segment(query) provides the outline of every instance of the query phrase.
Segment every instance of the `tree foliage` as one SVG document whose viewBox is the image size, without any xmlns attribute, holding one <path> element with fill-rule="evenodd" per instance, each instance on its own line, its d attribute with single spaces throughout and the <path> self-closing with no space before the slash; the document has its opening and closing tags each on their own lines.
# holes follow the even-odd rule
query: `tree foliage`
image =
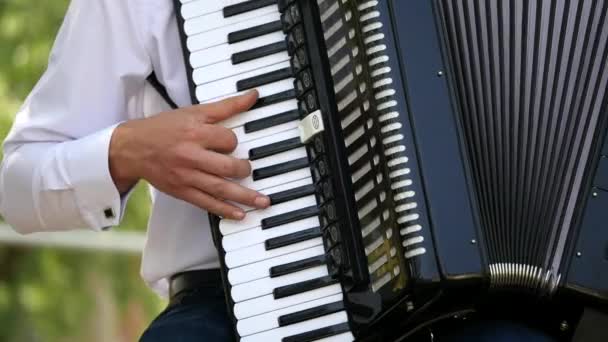
<svg viewBox="0 0 608 342">
<path fill-rule="evenodd" d="M 134 341 L 163 304 L 143 283 L 139 275 L 139 257 L 112 254 L 46 249 L 29 249 L 0 245 L 0 341 Z M 68 4 L 68 0 L 0 0 L 0 140 L 4 140 L 17 110 L 46 67 L 48 55 Z M 144 228 L 149 211 L 149 202 L 145 186 L 141 183 L 131 198 L 124 221 L 119 229 L 131 230 Z"/>
</svg>

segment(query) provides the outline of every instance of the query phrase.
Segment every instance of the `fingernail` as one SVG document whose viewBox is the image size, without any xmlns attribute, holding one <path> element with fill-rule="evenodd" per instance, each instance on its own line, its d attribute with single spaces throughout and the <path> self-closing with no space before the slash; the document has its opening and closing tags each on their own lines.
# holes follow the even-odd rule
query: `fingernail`
<svg viewBox="0 0 608 342">
<path fill-rule="evenodd" d="M 266 196 L 258 196 L 254 201 L 255 206 L 258 208 L 265 208 L 269 206 L 270 204 L 270 199 Z"/>
<path fill-rule="evenodd" d="M 244 212 L 240 210 L 237 210 L 233 212 L 233 215 L 234 219 L 238 220 L 242 220 L 245 216 L 245 214 Z"/>
</svg>

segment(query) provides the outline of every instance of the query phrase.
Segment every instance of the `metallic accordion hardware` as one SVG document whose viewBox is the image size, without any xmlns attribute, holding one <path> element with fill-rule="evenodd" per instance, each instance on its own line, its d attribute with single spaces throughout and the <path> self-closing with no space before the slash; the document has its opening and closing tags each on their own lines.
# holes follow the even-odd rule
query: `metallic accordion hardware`
<svg viewBox="0 0 608 342">
<path fill-rule="evenodd" d="M 222 268 L 228 307 L 238 341 L 390 341 L 435 327 L 434 323 L 478 312 L 490 316 L 511 307 L 553 317 L 570 317 L 587 305 L 604 310 L 608 304 L 608 82 L 608 0 L 511 0 L 505 1 L 457 0 L 174 0 L 193 103 L 213 102 L 256 87 L 261 98 L 250 110 L 220 123 L 235 132 L 240 144 L 231 155 L 251 160 L 252 176 L 235 182 L 269 195 L 273 206 L 264 210 L 251 210 L 242 222 L 211 216 L 212 229 Z"/>
</svg>

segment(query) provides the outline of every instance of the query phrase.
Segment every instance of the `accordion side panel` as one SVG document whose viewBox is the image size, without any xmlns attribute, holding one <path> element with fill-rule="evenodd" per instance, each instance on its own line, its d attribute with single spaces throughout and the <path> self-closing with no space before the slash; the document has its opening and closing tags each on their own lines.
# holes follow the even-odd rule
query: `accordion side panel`
<svg viewBox="0 0 608 342">
<path fill-rule="evenodd" d="M 409 115 L 412 122 L 416 145 L 423 176 L 423 180 L 436 251 L 442 274 L 448 279 L 479 278 L 485 272 L 479 247 L 484 243 L 477 235 L 477 222 L 464 169 L 464 161 L 461 152 L 456 119 L 444 75 L 444 66 L 431 3 L 424 1 L 404 1 L 398 0 L 389 2 L 399 50 L 399 58 L 404 81 L 403 87 L 407 95 Z"/>
<path fill-rule="evenodd" d="M 585 0 L 581 1 L 525 1 L 521 0 L 500 2 L 472 0 L 462 1 L 440 0 L 439 5 L 447 42 L 446 50 L 453 70 L 460 117 L 471 167 L 490 267 L 492 283 L 495 287 L 519 288 L 543 293 L 553 291 L 560 278 L 560 264 L 568 242 L 577 231 L 573 220 L 580 205 L 578 200 L 587 182 L 584 178 L 591 163 L 590 153 L 605 99 L 607 82 L 606 74 L 607 50 L 606 1 Z"/>
<path fill-rule="evenodd" d="M 580 294 L 598 298 L 605 302 L 608 301 L 608 229 L 606 229 L 608 218 L 608 191 L 598 189 L 590 194 L 584 213 L 580 232 L 571 261 L 565 283 L 566 288 Z"/>
</svg>

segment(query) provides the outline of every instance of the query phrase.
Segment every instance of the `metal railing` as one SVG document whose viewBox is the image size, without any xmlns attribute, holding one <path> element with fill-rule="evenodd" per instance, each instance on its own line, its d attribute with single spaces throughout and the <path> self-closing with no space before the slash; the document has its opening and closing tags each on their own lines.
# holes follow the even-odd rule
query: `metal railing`
<svg viewBox="0 0 608 342">
<path fill-rule="evenodd" d="M 51 232 L 35 233 L 27 235 L 22 235 L 17 233 L 9 226 L 5 224 L 0 224 L 0 244 L 36 247 L 53 247 L 57 248 L 126 253 L 141 253 L 146 239 L 145 234 L 140 232 L 132 232 L 110 231 L 98 232 L 83 230 L 78 230 L 59 232 Z"/>
</svg>

